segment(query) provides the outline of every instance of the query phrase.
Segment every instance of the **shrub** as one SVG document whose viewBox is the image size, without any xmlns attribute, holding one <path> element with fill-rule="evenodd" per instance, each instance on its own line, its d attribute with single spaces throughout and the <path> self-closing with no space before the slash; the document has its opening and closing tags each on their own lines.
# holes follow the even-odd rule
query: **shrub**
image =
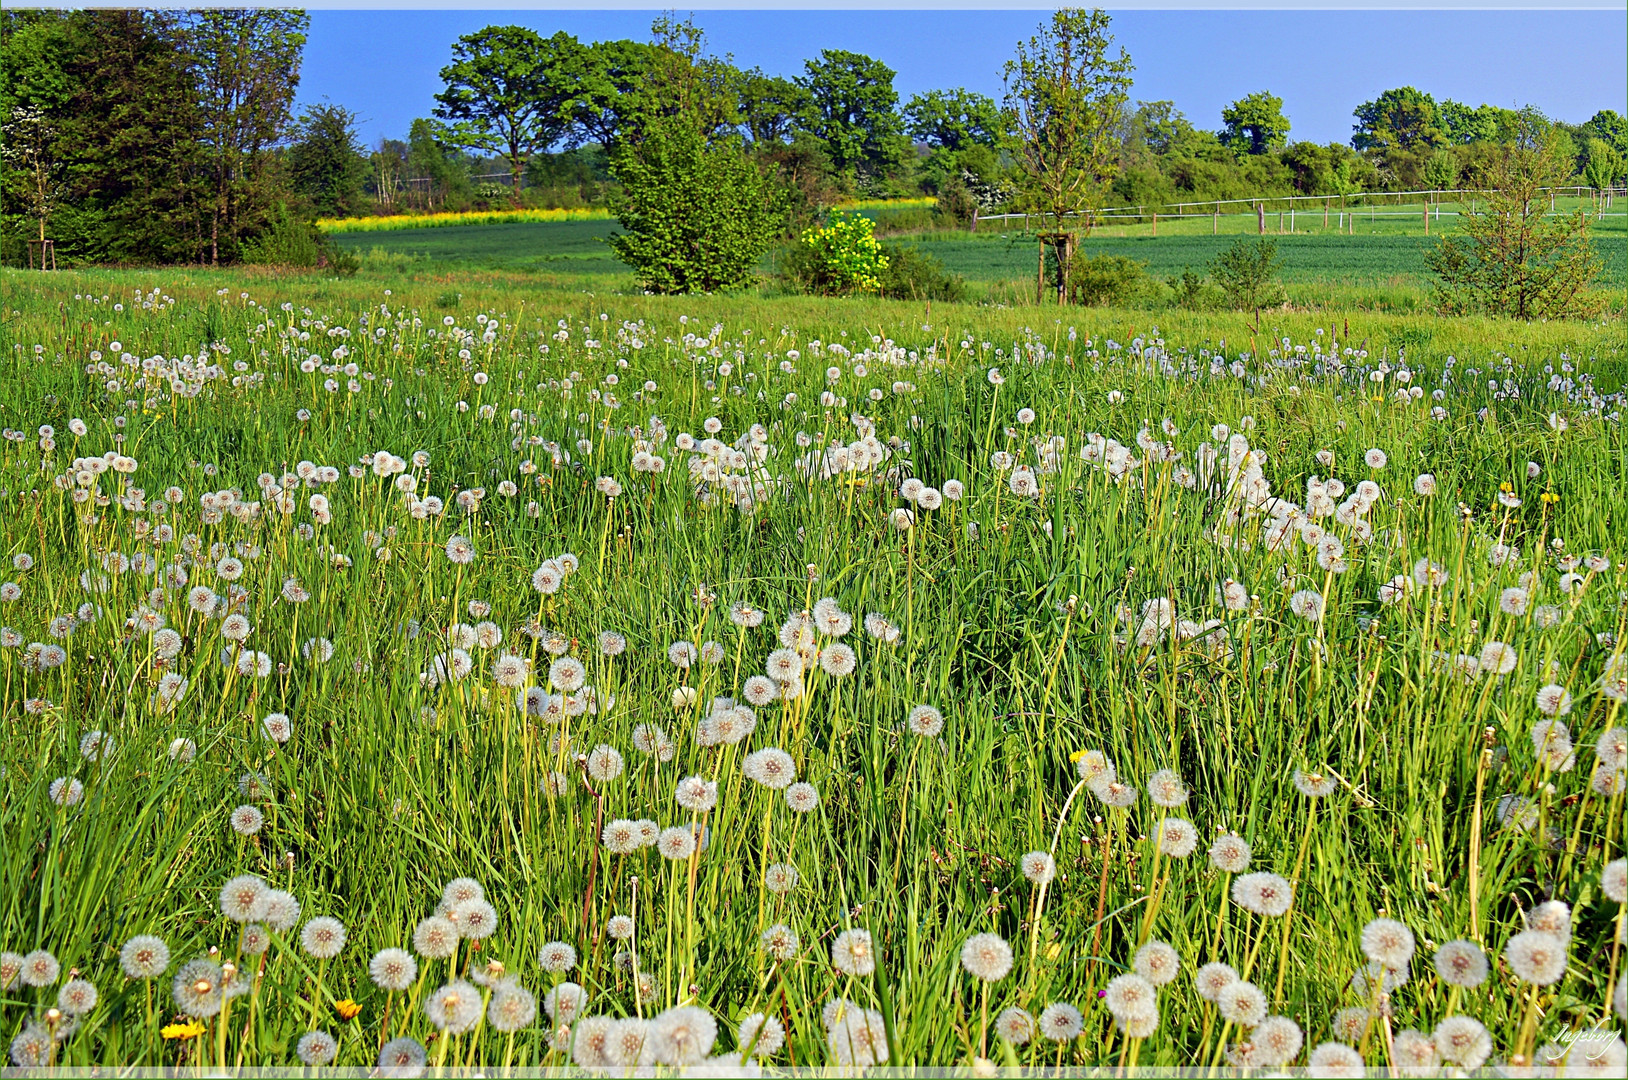
<svg viewBox="0 0 1628 1080">
<path fill-rule="evenodd" d="M 805 291 L 827 296 L 880 291 L 890 261 L 874 235 L 874 224 L 867 216 L 857 215 L 834 215 L 826 225 L 805 230 L 791 250 L 786 266 L 787 276 Z"/>
<path fill-rule="evenodd" d="M 611 207 L 625 231 L 608 239 L 616 256 L 635 270 L 647 291 L 666 294 L 722 291 L 749 283 L 759 260 L 778 236 L 785 215 L 783 195 L 744 152 L 736 138 L 708 142 L 685 117 L 650 124 L 643 142 L 620 147 L 612 169 L 623 190 L 612 198 Z"/>
<path fill-rule="evenodd" d="M 1281 306 L 1288 298 L 1275 277 L 1279 266 L 1275 239 L 1263 238 L 1256 240 L 1240 239 L 1223 252 L 1211 263 L 1210 274 L 1225 296 L 1227 304 L 1234 309 L 1255 311 L 1257 330 L 1260 312 L 1267 308 Z"/>
<path fill-rule="evenodd" d="M 1210 310 L 1218 306 L 1218 290 L 1207 279 L 1204 274 L 1196 272 L 1190 267 L 1185 267 L 1180 277 L 1169 277 L 1165 284 L 1173 292 L 1172 302 L 1178 306 L 1189 310 L 1200 311 Z"/>
<path fill-rule="evenodd" d="M 1509 147 L 1487 169 L 1488 190 L 1475 206 L 1461 207 L 1458 234 L 1444 238 L 1424 259 L 1437 276 L 1436 301 L 1443 314 L 1486 313 L 1524 319 L 1590 317 L 1599 311 L 1602 303 L 1586 291 L 1600 271 L 1601 261 L 1589 241 L 1588 216 L 1581 208 L 1574 214 L 1546 218 L 1549 202 L 1545 187 L 1564 181 L 1570 166 L 1555 140 L 1547 139 L 1539 144 Z"/>
<path fill-rule="evenodd" d="M 1127 306 L 1145 295 L 1151 283 L 1145 272 L 1147 264 L 1124 256 L 1104 254 L 1092 257 L 1077 256 L 1071 260 L 1068 277 L 1071 303 L 1087 306 Z"/>
<path fill-rule="evenodd" d="M 966 293 L 965 281 L 959 276 L 948 272 L 938 258 L 911 245 L 883 245 L 882 252 L 887 264 L 881 279 L 881 294 L 893 299 L 934 300 L 953 302 L 964 300 Z"/>
<path fill-rule="evenodd" d="M 360 267 L 359 256 L 339 248 L 312 222 L 292 213 L 285 205 L 279 203 L 266 228 L 257 236 L 245 243 L 240 251 L 244 263 L 298 268 L 322 268 L 346 276 L 354 275 Z"/>
<path fill-rule="evenodd" d="M 947 182 L 940 187 L 936 207 L 936 215 L 943 224 L 953 227 L 963 228 L 971 225 L 979 209 L 979 203 L 965 183 L 956 179 Z"/>
</svg>

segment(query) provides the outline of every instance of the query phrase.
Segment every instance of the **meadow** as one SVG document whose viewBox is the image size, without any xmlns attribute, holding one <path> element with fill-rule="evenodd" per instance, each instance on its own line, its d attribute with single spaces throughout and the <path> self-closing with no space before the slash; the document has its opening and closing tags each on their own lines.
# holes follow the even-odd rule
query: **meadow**
<svg viewBox="0 0 1628 1080">
<path fill-rule="evenodd" d="M 375 274 L 492 271 L 505 274 L 539 274 L 555 279 L 581 274 L 602 289 L 630 290 L 634 279 L 603 242 L 620 228 L 609 218 L 583 221 L 507 222 L 408 229 L 392 226 L 390 231 L 334 232 L 334 243 L 363 257 Z M 1433 234 L 1426 236 L 1418 215 L 1361 220 L 1352 236 L 1322 227 L 1320 214 L 1300 213 L 1293 232 L 1278 233 L 1276 212 L 1268 216 L 1268 235 L 1277 242 L 1281 279 L 1294 305 L 1333 310 L 1429 314 L 1433 309 L 1425 255 L 1457 219 L 1438 219 Z M 887 242 L 914 246 L 938 259 L 946 270 L 965 279 L 974 298 L 1009 304 L 1033 303 L 1036 245 L 1018 219 L 983 222 L 977 232 L 922 227 L 930 211 L 919 208 L 907 213 L 871 211 Z M 1211 219 L 1161 220 L 1155 233 L 1151 222 L 1113 222 L 1093 231 L 1080 247 L 1082 256 L 1119 255 L 1144 263 L 1148 275 L 1161 283 L 1190 270 L 1202 276 L 1216 257 L 1239 238 L 1255 235 L 1256 219 L 1252 214 L 1223 216 L 1212 228 Z M 1600 217 L 1593 226 L 1593 241 L 1603 263 L 1598 285 L 1613 294 L 1612 307 L 1621 311 L 1623 287 L 1628 286 L 1628 218 Z M 771 275 L 777 255 L 771 253 L 762 267 Z"/>
<path fill-rule="evenodd" d="M 1300 308 L 1270 313 L 1257 334 L 1242 314 L 632 295 L 615 279 L 377 261 L 352 280 L 201 270 L 5 273 L 0 446 L 0 1024 L 14 1065 L 342 1065 L 402 1076 L 455 1066 L 740 1072 L 807 1066 L 1097 1066 L 1427 1075 L 1479 1070 L 1620 1076 L 1623 1068 L 1628 573 L 1623 322 L 1538 324 Z M 547 226 L 589 251 L 594 222 Z"/>
</svg>

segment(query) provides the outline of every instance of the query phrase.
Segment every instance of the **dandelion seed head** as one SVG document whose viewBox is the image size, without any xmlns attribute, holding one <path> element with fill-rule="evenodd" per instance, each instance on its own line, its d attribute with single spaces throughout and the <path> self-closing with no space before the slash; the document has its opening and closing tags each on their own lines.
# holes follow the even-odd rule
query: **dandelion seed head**
<svg viewBox="0 0 1628 1080">
<path fill-rule="evenodd" d="M 346 939 L 346 930 L 338 920 L 328 916 L 318 916 L 308 921 L 301 932 L 301 947 L 312 957 L 318 959 L 328 959 L 338 954 L 344 946 Z"/>
<path fill-rule="evenodd" d="M 1013 965 L 1013 954 L 1010 945 L 998 935 L 991 933 L 981 933 L 971 937 L 964 943 L 961 953 L 961 965 L 971 975 L 986 982 L 995 982 L 1001 980 L 1010 972 Z"/>
<path fill-rule="evenodd" d="M 1172 946 L 1162 941 L 1150 940 L 1137 951 L 1133 959 L 1133 968 L 1136 974 L 1155 987 L 1167 985 L 1177 977 L 1180 967 L 1180 956 Z"/>
<path fill-rule="evenodd" d="M 1055 859 L 1046 851 L 1033 851 L 1024 855 L 1020 861 L 1020 868 L 1025 878 L 1038 886 L 1049 882 L 1055 877 L 1056 869 Z"/>
<path fill-rule="evenodd" d="M 385 948 L 376 953 L 369 963 L 369 975 L 376 986 L 388 992 L 399 992 L 409 989 L 417 975 L 417 963 L 409 953 L 399 948 Z"/>
<path fill-rule="evenodd" d="M 876 958 L 870 931 L 856 928 L 844 931 L 834 939 L 831 948 L 832 965 L 841 973 L 860 977 L 872 974 L 876 969 Z"/>
<path fill-rule="evenodd" d="M 552 974 L 563 974 L 576 966 L 579 956 L 573 946 L 563 941 L 554 941 L 544 945 L 540 951 L 539 964 L 543 970 Z M 618 916 L 617 918 L 626 918 L 626 916 Z"/>
<path fill-rule="evenodd" d="M 1445 1019 L 1436 1026 L 1432 1034 L 1432 1041 L 1439 1056 L 1468 1070 L 1479 1069 L 1493 1052 L 1493 1043 L 1490 1033 L 1480 1021 L 1466 1015 L 1457 1015 Z"/>
<path fill-rule="evenodd" d="M 1362 950 L 1371 963 L 1393 970 L 1400 970 L 1409 964 L 1415 949 L 1414 935 L 1405 925 L 1396 920 L 1387 918 L 1376 918 L 1367 923 L 1361 932 L 1360 941 Z"/>
<path fill-rule="evenodd" d="M 296 1053 L 302 1063 L 308 1066 L 327 1065 L 333 1060 L 337 1052 L 337 1042 L 329 1033 L 319 1030 L 312 1030 L 301 1036 L 296 1045 Z"/>
<path fill-rule="evenodd" d="M 1452 986 L 1467 988 L 1478 986 L 1487 979 L 1489 968 L 1485 954 L 1477 944 L 1466 940 L 1453 940 L 1445 943 L 1438 948 L 1433 961 L 1435 969 L 1443 981 Z"/>
<path fill-rule="evenodd" d="M 1236 970 L 1229 965 L 1222 962 L 1217 961 L 1205 964 L 1194 973 L 1194 987 L 1200 997 L 1213 1003 L 1220 991 L 1239 979 Z"/>
<path fill-rule="evenodd" d="M 1567 964 L 1566 942 L 1550 933 L 1538 930 L 1527 930 L 1513 936 L 1506 945 L 1504 956 L 1511 969 L 1521 981 L 1543 986 L 1557 982 L 1564 976 Z"/>
<path fill-rule="evenodd" d="M 169 948 L 162 938 L 144 934 L 130 938 L 120 950 L 120 966 L 126 977 L 134 979 L 150 979 L 158 977 L 168 968 L 171 956 Z M 0 977 L 0 984 L 9 985 L 8 980 Z"/>
<path fill-rule="evenodd" d="M 1267 1016 L 1267 1001 L 1263 992 L 1252 983 L 1239 979 L 1229 984 L 1216 994 L 1215 1003 L 1221 1015 L 1225 1020 L 1244 1028 L 1252 1028 Z"/>
<path fill-rule="evenodd" d="M 1072 1005 L 1065 1003 L 1054 1003 L 1047 1006 L 1042 1012 L 1038 1022 L 1039 1032 L 1047 1039 L 1057 1042 L 1065 1042 L 1076 1038 L 1083 1030 L 1083 1017 L 1079 1010 Z"/>
</svg>

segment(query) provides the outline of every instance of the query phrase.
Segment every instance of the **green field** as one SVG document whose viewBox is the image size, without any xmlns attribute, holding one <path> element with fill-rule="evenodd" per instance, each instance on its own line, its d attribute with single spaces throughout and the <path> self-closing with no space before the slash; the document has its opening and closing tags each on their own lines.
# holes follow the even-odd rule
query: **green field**
<svg viewBox="0 0 1628 1080">
<path fill-rule="evenodd" d="M 331 237 L 338 247 L 363 254 L 376 251 L 433 264 L 527 272 L 599 275 L 628 273 L 626 266 L 614 258 L 602 240 L 620 229 L 615 221 L 582 221 L 454 226 L 383 232 L 338 233 Z"/>
<path fill-rule="evenodd" d="M 375 255 L 375 262 L 423 271 L 472 269 L 557 276 L 623 277 L 619 288 L 631 288 L 631 272 L 611 255 L 602 240 L 620 228 L 614 221 L 482 225 L 334 235 L 335 242 L 348 250 Z M 1383 228 L 1371 233 L 1361 224 L 1353 237 L 1336 233 L 1272 236 L 1278 243 L 1283 279 L 1296 303 L 1426 311 L 1431 277 L 1423 257 L 1438 241 L 1423 235 L 1416 220 L 1408 218 L 1410 225 L 1382 220 Z M 948 270 L 965 278 L 981 296 L 995 286 L 997 299 L 1018 300 L 1030 295 L 1037 260 L 1034 238 L 1022 233 L 999 233 L 987 224 L 979 234 L 938 231 L 890 236 L 890 242 L 915 244 L 940 259 Z M 1169 222 L 1161 225 L 1162 236 L 1150 236 L 1148 225 L 1103 228 L 1081 245 L 1083 255 L 1114 254 L 1146 262 L 1148 273 L 1160 279 L 1179 277 L 1186 268 L 1203 273 L 1212 259 L 1241 235 L 1252 235 L 1254 218 L 1223 218 L 1230 231 L 1218 236 L 1195 232 L 1190 221 L 1175 235 Z M 1628 232 L 1620 219 L 1606 218 L 1595 231 L 1594 240 L 1604 265 L 1600 285 L 1619 290 L 1628 283 Z M 765 273 L 772 271 L 772 259 L 765 261 Z"/>
<path fill-rule="evenodd" d="M 1240 314 L 982 307 L 759 296 L 655 297 L 588 293 L 586 278 L 438 267 L 334 279 L 267 272 L 172 270 L 0 273 L 0 776 L 0 1026 L 16 1066 L 181 1066 L 216 1075 L 235 1065 L 535 1068 L 770 1065 L 1084 1066 L 1416 1072 L 1592 1055 L 1599 1076 L 1624 1061 L 1625 537 L 1624 351 L 1620 318 L 1592 325 L 1293 310 L 1269 313 L 1257 337 Z"/>
</svg>

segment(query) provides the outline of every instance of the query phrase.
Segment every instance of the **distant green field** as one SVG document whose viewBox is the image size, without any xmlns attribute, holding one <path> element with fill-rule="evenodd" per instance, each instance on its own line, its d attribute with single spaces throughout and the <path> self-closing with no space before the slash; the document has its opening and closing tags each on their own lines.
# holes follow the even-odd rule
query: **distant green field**
<svg viewBox="0 0 1628 1080">
<path fill-rule="evenodd" d="M 620 228 L 615 221 L 571 221 L 479 225 L 335 235 L 333 241 L 348 250 L 428 263 L 437 269 L 469 269 L 576 276 L 628 275 L 628 269 L 614 257 L 603 241 Z M 1281 279 L 1290 286 L 1335 286 L 1342 290 L 1405 290 L 1422 294 L 1431 277 L 1423 259 L 1438 238 L 1384 231 L 1365 235 L 1353 235 L 1276 235 L 1282 264 Z M 1020 233 L 929 232 L 888 238 L 890 242 L 914 244 L 941 259 L 947 269 L 978 285 L 1034 279 L 1037 246 L 1031 237 Z M 1083 243 L 1084 255 L 1117 254 L 1145 262 L 1149 273 L 1161 279 L 1179 275 L 1188 267 L 1200 272 L 1239 235 L 1116 235 L 1127 230 L 1107 228 Z M 1607 219 L 1594 235 L 1604 263 L 1603 285 L 1628 285 L 1628 236 L 1620 219 Z"/>
<path fill-rule="evenodd" d="M 625 273 L 628 269 L 613 256 L 603 241 L 620 227 L 616 221 L 568 221 L 564 222 L 533 222 L 443 227 L 382 232 L 341 233 L 331 237 L 339 247 L 364 254 L 375 251 L 476 268 L 596 275 Z"/>
<path fill-rule="evenodd" d="M 1384 286 L 1400 276 L 1422 283 L 1430 278 L 1424 256 L 1439 240 L 1431 236 L 1275 236 L 1282 265 L 1281 279 L 1289 283 L 1336 282 L 1348 285 Z M 991 281 L 1034 276 L 1037 252 L 1034 238 L 1017 234 L 975 239 L 963 234 L 927 234 L 913 239 L 921 249 L 940 257 L 946 267 L 972 281 Z M 1081 245 L 1083 255 L 1109 254 L 1127 256 L 1147 263 L 1148 272 L 1161 277 L 1179 275 L 1186 266 L 1202 273 L 1209 262 L 1239 237 L 1219 236 L 1129 237 L 1092 237 Z M 1595 238 L 1605 264 L 1603 281 L 1620 284 L 1628 281 L 1628 245 L 1620 235 Z"/>
</svg>

